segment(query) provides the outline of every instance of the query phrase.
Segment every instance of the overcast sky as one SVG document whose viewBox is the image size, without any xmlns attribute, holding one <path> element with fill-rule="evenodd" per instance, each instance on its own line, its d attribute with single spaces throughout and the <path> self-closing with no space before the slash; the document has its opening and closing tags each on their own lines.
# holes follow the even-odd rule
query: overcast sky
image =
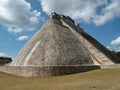
<svg viewBox="0 0 120 90">
<path fill-rule="evenodd" d="M 9 56 L 14 58 L 19 51 L 24 45 L 41 27 L 45 20 L 47 20 L 50 13 L 54 11 L 60 14 L 68 15 L 69 16 L 74 19 L 76 23 L 79 23 L 82 28 L 105 46 L 111 50 L 120 51 L 120 0 L 0 0 L 0 56 Z"/>
</svg>

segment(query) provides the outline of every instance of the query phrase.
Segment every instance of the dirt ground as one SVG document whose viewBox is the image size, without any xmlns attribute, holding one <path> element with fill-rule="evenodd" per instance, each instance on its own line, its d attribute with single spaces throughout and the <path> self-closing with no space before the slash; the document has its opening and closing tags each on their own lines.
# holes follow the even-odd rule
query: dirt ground
<svg viewBox="0 0 120 90">
<path fill-rule="evenodd" d="M 107 70 L 95 70 L 87 72 L 75 74 L 62 76 L 43 77 L 28 77 L 30 78 L 14 76 L 9 74 L 7 74 L 0 72 L 0 90 L 120 90 L 120 69 L 108 69 L 110 70 L 105 69 Z"/>
</svg>

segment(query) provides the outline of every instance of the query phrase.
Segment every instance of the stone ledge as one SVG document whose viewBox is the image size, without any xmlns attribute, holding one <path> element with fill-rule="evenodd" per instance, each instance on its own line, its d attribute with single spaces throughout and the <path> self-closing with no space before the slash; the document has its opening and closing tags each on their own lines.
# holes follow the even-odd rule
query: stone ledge
<svg viewBox="0 0 120 90">
<path fill-rule="evenodd" d="M 113 65 L 102 65 L 100 66 L 102 70 L 103 69 L 120 69 L 120 64 L 115 64 Z"/>
<path fill-rule="evenodd" d="M 38 76 L 57 76 L 71 74 L 77 73 L 84 72 L 96 69 L 100 69 L 100 67 L 96 65 L 83 65 L 79 66 L 41 66 L 43 67 L 39 66 L 0 66 L 0 71 L 3 72 L 15 75 L 27 77 Z"/>
</svg>

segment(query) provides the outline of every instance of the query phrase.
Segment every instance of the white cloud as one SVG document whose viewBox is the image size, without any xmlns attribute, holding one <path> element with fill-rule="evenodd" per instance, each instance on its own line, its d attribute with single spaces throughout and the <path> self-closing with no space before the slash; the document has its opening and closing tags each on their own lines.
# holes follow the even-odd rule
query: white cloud
<svg viewBox="0 0 120 90">
<path fill-rule="evenodd" d="M 27 40 L 29 37 L 27 35 L 23 35 L 19 37 L 15 40 L 20 41 Z"/>
<path fill-rule="evenodd" d="M 7 27 L 9 32 L 19 33 L 23 31 L 30 31 L 34 30 L 39 22 L 40 14 L 41 13 L 36 10 L 32 10 L 31 4 L 29 3 L 25 0 L 0 0 L 0 24 L 1 24 Z"/>
<path fill-rule="evenodd" d="M 2 52 L 0 52 L 0 57 L 11 57 L 6 54 Z"/>
<path fill-rule="evenodd" d="M 79 22 L 91 23 L 91 22 L 97 25 L 102 25 L 111 20 L 115 18 L 120 16 L 120 0 L 51 0 L 53 1 L 49 0 L 40 0 L 42 8 L 42 10 L 48 14 L 49 14 L 54 11 L 58 13 L 67 15 L 71 17 L 76 20 L 81 21 Z"/>
<path fill-rule="evenodd" d="M 41 4 L 43 11 L 47 13 L 48 14 L 49 14 L 54 11 L 58 13 L 59 13 L 71 16 L 73 19 L 78 19 L 86 22 L 90 22 L 91 18 L 95 16 L 96 8 L 101 5 L 103 5 L 105 0 L 91 0 L 93 1 L 89 0 L 52 0 L 52 2 L 49 0 L 41 0 Z"/>
<path fill-rule="evenodd" d="M 108 46 L 108 49 L 112 51 L 120 51 L 120 37 L 117 37 L 117 38 L 111 41 L 110 46 Z"/>
<path fill-rule="evenodd" d="M 120 0 L 111 0 L 111 4 L 110 2 L 105 8 L 104 7 L 101 13 L 101 15 L 97 15 L 95 18 L 94 22 L 96 25 L 100 25 L 104 24 L 109 21 L 115 19 L 116 17 L 120 17 Z"/>
<path fill-rule="evenodd" d="M 116 39 L 111 41 L 111 45 L 118 46 L 119 45 L 120 47 L 120 37 L 116 38 Z"/>
</svg>

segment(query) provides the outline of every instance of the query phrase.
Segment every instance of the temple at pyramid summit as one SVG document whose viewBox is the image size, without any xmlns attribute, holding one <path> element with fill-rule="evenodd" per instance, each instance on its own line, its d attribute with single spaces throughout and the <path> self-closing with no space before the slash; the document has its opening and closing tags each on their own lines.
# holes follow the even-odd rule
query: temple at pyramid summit
<svg viewBox="0 0 120 90">
<path fill-rule="evenodd" d="M 116 63 L 120 63 L 120 59 L 115 55 L 113 54 L 105 47 L 91 36 L 84 31 L 79 25 L 75 24 L 74 20 L 73 20 L 68 16 L 60 15 L 54 12 L 52 13 L 51 13 L 50 17 L 44 24 L 40 30 L 27 42 L 14 59 L 10 64 L 7 64 L 3 66 L 0 66 L 0 71 L 13 74 L 16 75 L 29 77 L 30 76 L 48 76 L 63 75 L 77 73 L 101 68 L 101 66 L 106 66 L 115 65 Z"/>
</svg>

